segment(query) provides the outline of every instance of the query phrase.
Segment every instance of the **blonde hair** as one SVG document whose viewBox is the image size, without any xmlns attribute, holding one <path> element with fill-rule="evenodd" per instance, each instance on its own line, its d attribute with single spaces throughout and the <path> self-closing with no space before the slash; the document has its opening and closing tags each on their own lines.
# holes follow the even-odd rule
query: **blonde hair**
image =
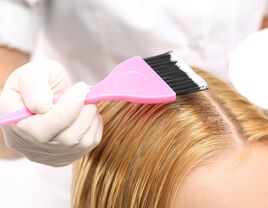
<svg viewBox="0 0 268 208">
<path fill-rule="evenodd" d="M 176 102 L 167 104 L 147 105 L 119 102 L 100 103 L 99 108 L 104 120 L 104 133 L 101 143 L 90 153 L 75 164 L 74 172 L 73 203 L 74 208 L 132 208 L 136 207 L 147 208 L 160 208 L 171 207 L 175 196 L 183 180 L 191 170 L 202 162 L 214 157 L 228 149 L 239 148 L 254 141 L 259 141 L 268 135 L 268 121 L 266 116 L 256 107 L 224 83 L 206 72 L 198 69 L 194 69 L 207 81 L 210 90 L 179 96 Z"/>
</svg>

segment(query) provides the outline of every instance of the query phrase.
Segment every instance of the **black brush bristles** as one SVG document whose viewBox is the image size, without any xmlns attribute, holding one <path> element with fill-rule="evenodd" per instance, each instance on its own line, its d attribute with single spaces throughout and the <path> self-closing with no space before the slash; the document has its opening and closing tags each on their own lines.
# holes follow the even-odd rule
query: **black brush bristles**
<svg viewBox="0 0 268 208">
<path fill-rule="evenodd" d="M 163 80 L 164 80 L 176 94 L 176 95 L 185 94 L 191 93 L 207 89 L 208 87 L 205 81 L 197 74 L 186 64 L 181 60 L 176 57 L 175 56 L 172 52 L 168 52 L 163 54 L 143 59 Z"/>
</svg>

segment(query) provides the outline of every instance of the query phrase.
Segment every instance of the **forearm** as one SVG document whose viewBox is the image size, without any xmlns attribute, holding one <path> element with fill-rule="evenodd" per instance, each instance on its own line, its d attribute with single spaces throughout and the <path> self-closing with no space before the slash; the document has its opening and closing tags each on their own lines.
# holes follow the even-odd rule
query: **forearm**
<svg viewBox="0 0 268 208">
<path fill-rule="evenodd" d="M 26 53 L 24 53 L 14 49 L 10 49 L 3 46 L 0 46 L 0 91 L 1 91 L 8 76 L 17 68 L 22 65 L 26 63 L 30 60 L 30 55 Z M 0 158 L 5 159 L 13 159 L 18 157 L 18 154 L 11 150 L 7 148 L 4 142 L 4 141 L 1 129 L 0 132 Z"/>
<path fill-rule="evenodd" d="M 263 19 L 261 27 L 261 29 L 268 28 L 268 16 L 265 16 Z"/>
<path fill-rule="evenodd" d="M 10 49 L 3 46 L 0 46 L 0 89 L 2 89 L 7 78 L 15 69 L 22 65 L 26 63 L 30 60 L 30 55 L 26 53 L 21 52 L 15 49 Z"/>
</svg>

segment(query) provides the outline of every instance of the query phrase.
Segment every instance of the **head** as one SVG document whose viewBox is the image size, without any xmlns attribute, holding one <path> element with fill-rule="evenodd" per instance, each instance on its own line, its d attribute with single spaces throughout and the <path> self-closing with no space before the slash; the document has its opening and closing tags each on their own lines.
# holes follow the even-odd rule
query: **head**
<svg viewBox="0 0 268 208">
<path fill-rule="evenodd" d="M 100 103 L 99 108 L 104 120 L 104 132 L 102 141 L 94 150 L 75 164 L 74 173 L 74 183 L 73 202 L 75 208 L 83 208 L 88 207 L 92 208 L 107 207 L 115 208 L 124 207 L 132 208 L 141 207 L 172 208 L 198 208 L 203 207 L 210 208 L 245 208 L 268 207 L 268 201 L 264 196 L 268 189 L 268 149 L 266 145 L 266 139 L 268 135 L 268 118 L 257 108 L 221 81 L 204 71 L 196 69 L 197 73 L 201 75 L 207 82 L 210 90 L 178 96 L 176 102 L 167 104 L 147 105 L 119 102 Z"/>
</svg>

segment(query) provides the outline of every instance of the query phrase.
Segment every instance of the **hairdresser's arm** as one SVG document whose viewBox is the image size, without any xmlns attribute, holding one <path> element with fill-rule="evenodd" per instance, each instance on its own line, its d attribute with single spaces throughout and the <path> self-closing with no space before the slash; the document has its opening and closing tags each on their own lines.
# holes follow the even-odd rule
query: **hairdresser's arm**
<svg viewBox="0 0 268 208">
<path fill-rule="evenodd" d="M 265 16 L 263 19 L 262 23 L 261 28 L 262 29 L 268 28 L 268 16 Z"/>
<path fill-rule="evenodd" d="M 15 49 L 11 49 L 4 46 L 0 46 L 0 89 L 2 89 L 4 85 L 6 79 L 15 69 L 24 64 L 30 61 L 30 56 L 29 54 Z"/>
<path fill-rule="evenodd" d="M 4 85 L 5 81 L 9 75 L 10 74 L 18 67 L 28 62 L 31 56 L 27 53 L 22 52 L 15 49 L 10 49 L 4 46 L 0 46 L 0 91 L 2 90 Z M 17 153 L 6 147 L 1 130 L 0 131 L 0 158 L 9 159 L 17 158 L 19 156 L 18 153 Z"/>
</svg>

